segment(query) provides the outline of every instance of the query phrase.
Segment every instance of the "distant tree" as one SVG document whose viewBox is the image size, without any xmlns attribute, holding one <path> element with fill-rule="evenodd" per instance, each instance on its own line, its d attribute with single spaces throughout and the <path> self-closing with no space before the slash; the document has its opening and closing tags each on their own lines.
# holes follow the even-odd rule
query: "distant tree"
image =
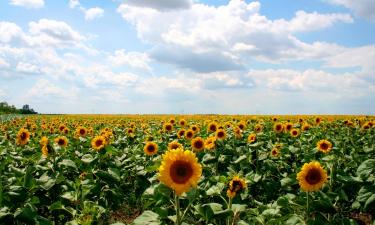
<svg viewBox="0 0 375 225">
<path fill-rule="evenodd" d="M 37 114 L 37 112 L 36 112 L 31 108 L 27 104 L 22 107 L 22 109 L 18 109 L 13 105 L 10 106 L 7 102 L 3 101 L 5 102 L 0 102 L 0 114 L 20 114 L 18 113 L 25 114 Z"/>
</svg>

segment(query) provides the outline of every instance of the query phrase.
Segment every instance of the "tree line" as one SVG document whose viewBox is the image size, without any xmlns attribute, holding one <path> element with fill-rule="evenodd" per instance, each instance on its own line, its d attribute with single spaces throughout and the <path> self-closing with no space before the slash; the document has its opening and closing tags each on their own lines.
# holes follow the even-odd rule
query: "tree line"
<svg viewBox="0 0 375 225">
<path fill-rule="evenodd" d="M 14 105 L 9 105 L 7 102 L 3 101 L 5 102 L 0 102 L 0 114 L 36 114 L 38 113 L 33 110 L 35 109 L 30 108 L 28 104 L 24 105 L 21 109 L 16 108 Z"/>
</svg>

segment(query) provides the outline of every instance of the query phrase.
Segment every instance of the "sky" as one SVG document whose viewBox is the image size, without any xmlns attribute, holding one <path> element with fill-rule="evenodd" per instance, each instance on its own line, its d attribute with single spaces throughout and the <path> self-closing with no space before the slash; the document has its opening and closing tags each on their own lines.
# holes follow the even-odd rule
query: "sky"
<svg viewBox="0 0 375 225">
<path fill-rule="evenodd" d="M 19 107 L 27 103 L 39 113 L 115 113 L 162 113 L 183 114 L 208 113 L 231 114 L 375 114 L 375 0 L 261 0 L 257 1 L 243 0 L 36 0 L 0 0 L 0 100 Z"/>
</svg>

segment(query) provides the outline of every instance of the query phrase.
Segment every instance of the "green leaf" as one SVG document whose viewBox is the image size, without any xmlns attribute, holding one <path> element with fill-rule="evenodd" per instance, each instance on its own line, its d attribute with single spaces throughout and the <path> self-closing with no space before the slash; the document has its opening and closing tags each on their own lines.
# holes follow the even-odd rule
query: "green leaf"
<svg viewBox="0 0 375 225">
<path fill-rule="evenodd" d="M 81 161 L 88 164 L 95 160 L 95 158 L 90 154 L 86 154 L 82 156 Z"/>
<path fill-rule="evenodd" d="M 367 210 L 370 206 L 371 204 L 375 202 L 375 194 L 372 194 L 367 200 L 364 206 L 364 209 Z"/>
<path fill-rule="evenodd" d="M 138 217 L 134 220 L 132 224 L 135 225 L 142 225 L 146 224 L 151 225 L 160 225 L 161 223 L 161 221 L 159 219 L 159 215 L 151 211 L 147 210 L 148 211 L 145 211 Z"/>
<path fill-rule="evenodd" d="M 357 171 L 357 175 L 362 178 L 361 179 L 366 181 L 367 180 L 375 173 L 375 159 L 369 159 L 365 161 L 358 167 Z"/>
<path fill-rule="evenodd" d="M 27 223 L 31 223 L 31 224 L 35 223 L 35 218 L 37 214 L 37 212 L 36 208 L 32 205 L 28 203 L 27 202 L 23 208 L 18 208 L 14 214 L 14 217 L 19 220 L 23 221 Z"/>
<path fill-rule="evenodd" d="M 289 218 L 285 223 L 285 225 L 303 225 L 305 224 L 303 220 L 304 219 L 299 216 L 294 214 L 293 215 L 292 214 L 290 218 L 289 216 Z"/>
<path fill-rule="evenodd" d="M 225 184 L 221 183 L 217 183 L 219 184 L 210 187 L 206 192 L 207 195 L 209 196 L 216 195 L 220 195 L 225 186 Z"/>
<path fill-rule="evenodd" d="M 246 153 L 245 155 L 241 155 L 238 159 L 233 162 L 234 164 L 238 164 L 239 163 L 247 158 L 247 157 Z"/>
<path fill-rule="evenodd" d="M 67 159 L 65 159 L 57 164 L 60 166 L 64 166 L 72 168 L 76 170 L 78 170 L 77 166 L 76 166 L 75 162 L 71 161 L 73 160 Z"/>
</svg>

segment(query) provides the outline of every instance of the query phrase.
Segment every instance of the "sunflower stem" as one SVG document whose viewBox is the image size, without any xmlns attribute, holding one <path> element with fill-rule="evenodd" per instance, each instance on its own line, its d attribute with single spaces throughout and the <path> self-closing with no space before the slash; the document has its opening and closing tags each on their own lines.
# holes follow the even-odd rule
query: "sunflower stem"
<svg viewBox="0 0 375 225">
<path fill-rule="evenodd" d="M 178 225 L 181 225 L 180 208 L 180 204 L 179 197 L 175 192 L 175 198 L 176 214 L 176 223 L 174 224 Z"/>
<path fill-rule="evenodd" d="M 308 221 L 309 217 L 309 212 L 310 214 L 309 209 L 309 193 L 307 190 L 306 195 L 306 204 L 307 214 L 306 218 L 307 216 L 306 221 Z"/>
<path fill-rule="evenodd" d="M 232 207 L 232 199 L 230 196 L 229 199 L 228 209 L 231 209 Z M 227 221 L 227 225 L 230 225 L 231 216 L 228 216 Z"/>
</svg>

